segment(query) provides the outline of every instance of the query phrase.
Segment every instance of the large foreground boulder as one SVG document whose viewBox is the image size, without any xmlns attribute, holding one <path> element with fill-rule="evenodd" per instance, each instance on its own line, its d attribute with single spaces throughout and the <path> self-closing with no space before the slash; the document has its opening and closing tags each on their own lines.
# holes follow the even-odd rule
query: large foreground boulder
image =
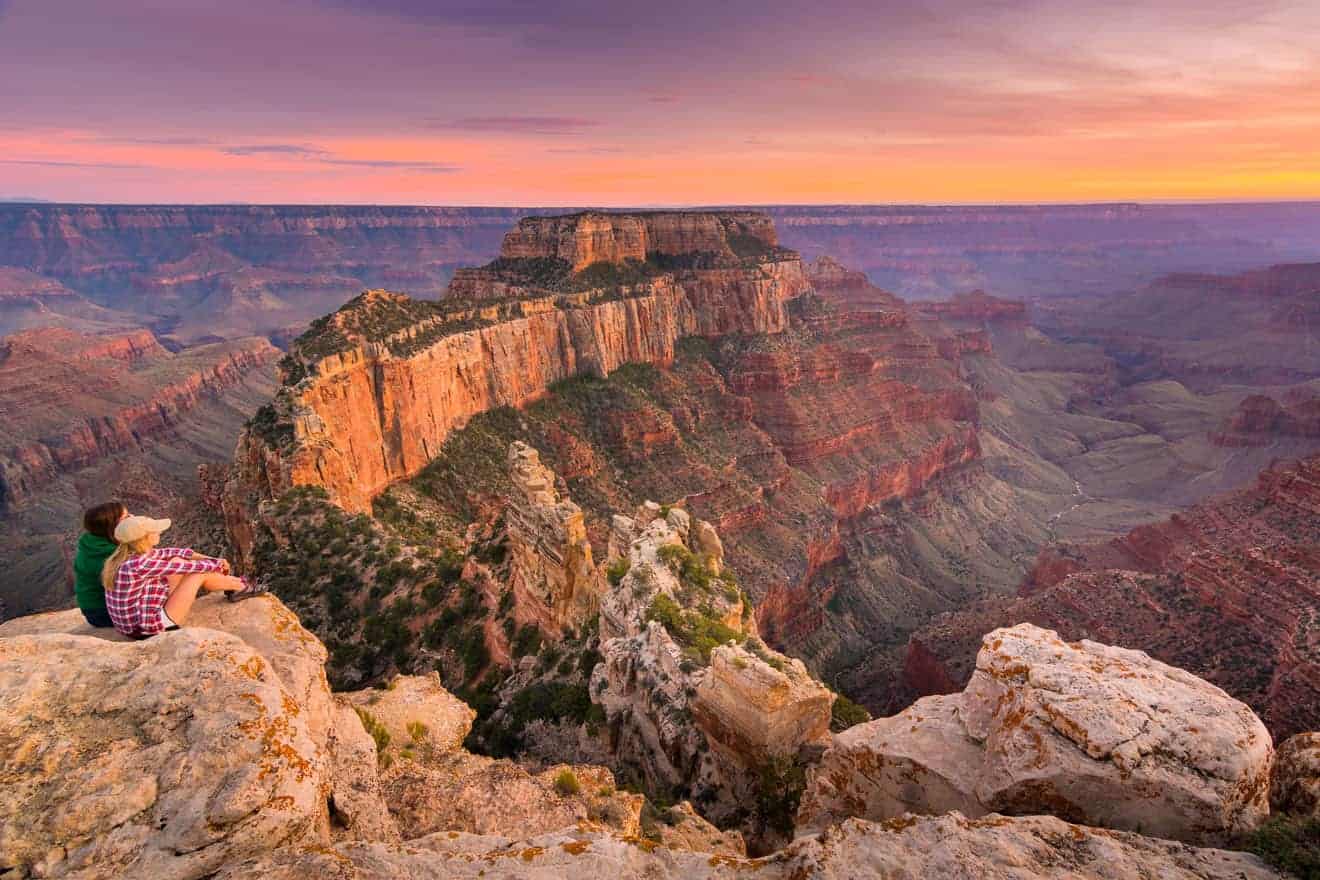
<svg viewBox="0 0 1320 880">
<path fill-rule="evenodd" d="M 1283 743 L 1277 751 L 1272 771 L 1270 796 L 1271 806 L 1274 810 L 1300 816 L 1309 816 L 1320 818 L 1320 732 L 1310 732 L 1295 735 Z"/>
<path fill-rule="evenodd" d="M 1268 732 L 1250 709 L 1210 684 L 1140 653 L 1089 642 L 1065 643 L 1052 632 L 1025 624 L 986 635 L 971 682 L 962 694 L 923 698 L 900 714 L 853 727 L 840 735 L 811 775 L 799 812 L 799 830 L 818 830 L 852 815 L 880 821 L 912 812 L 937 813 L 956 809 L 967 815 L 1047 813 L 1081 823 L 1197 842 L 1220 842 L 1257 826 L 1266 816 L 1272 745 Z"/>
<path fill-rule="evenodd" d="M 308 713 L 284 685 L 270 663 L 236 636 L 212 630 L 187 629 L 139 642 L 120 642 L 60 633 L 0 637 L 0 875 L 96 878 L 198 878 L 234 861 L 281 846 L 326 840 L 325 757 L 308 726 Z"/>
<path fill-rule="evenodd" d="M 878 824 L 853 819 L 814 838 L 802 839 L 770 857 L 754 859 L 666 850 L 638 838 L 570 830 L 524 839 L 443 833 L 397 845 L 347 844 L 328 850 L 289 851 L 226 868 L 216 880 L 302 880 L 313 877 L 329 880 L 459 880 L 463 878 L 514 880 L 558 880 L 565 878 L 610 878 L 614 880 L 806 880 L 932 880 L 1039 880 L 1280 880 L 1280 876 L 1252 856 L 1068 824 L 1052 817 L 967 819 L 956 813 L 938 817 L 914 817 Z"/>
</svg>

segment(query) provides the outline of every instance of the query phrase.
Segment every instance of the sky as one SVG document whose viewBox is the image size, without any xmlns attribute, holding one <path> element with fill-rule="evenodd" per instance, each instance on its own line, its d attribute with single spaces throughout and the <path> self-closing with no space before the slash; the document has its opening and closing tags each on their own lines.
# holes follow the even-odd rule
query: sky
<svg viewBox="0 0 1320 880">
<path fill-rule="evenodd" d="M 1315 0 L 1063 0 L 1029 3 L 1000 0 L 938 0 L 907 4 L 828 0 L 794 4 L 744 0 L 469 0 L 0 0 L 0 197 L 92 202 L 207 202 L 537 205 L 622 205 L 1236 200 L 1320 198 L 1320 3 Z"/>
</svg>

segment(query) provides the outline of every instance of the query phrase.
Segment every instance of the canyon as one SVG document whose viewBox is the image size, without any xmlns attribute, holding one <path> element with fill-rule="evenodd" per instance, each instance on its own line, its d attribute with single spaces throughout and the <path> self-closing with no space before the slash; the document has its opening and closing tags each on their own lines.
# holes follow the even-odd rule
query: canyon
<svg viewBox="0 0 1320 880">
<path fill-rule="evenodd" d="M 0 335 L 44 321 L 87 321 L 149 327 L 175 345 L 218 336 L 265 335 L 283 343 L 300 333 L 305 323 L 335 308 L 365 288 L 386 287 L 426 298 L 442 297 L 459 267 L 479 265 L 497 255 L 505 232 L 523 217 L 548 213 L 534 208 L 302 206 L 159 206 L 0 204 Z M 1069 294 L 1098 295 L 1133 290 L 1171 272 L 1231 272 L 1267 264 L 1319 259 L 1320 204 L 1295 203 L 1265 205 L 861 206 L 772 206 L 765 209 L 786 245 L 810 260 L 827 254 L 863 271 L 879 284 L 908 299 L 940 299 L 975 289 L 1029 299 Z M 72 310 L 53 302 L 56 285 L 73 293 Z"/>
<path fill-rule="evenodd" d="M 1274 876 L 1254 857 L 1204 847 L 1249 845 L 1276 814 L 1310 810 L 1320 684 L 1316 636 L 1320 365 L 1308 359 L 1315 265 L 1238 270 L 1266 252 L 1301 248 L 1284 234 L 1227 248 L 1197 209 L 1108 206 L 1041 209 L 798 209 L 542 214 L 454 209 L 321 209 L 124 209 L 121 252 L 52 244 L 115 213 L 91 208 L 55 228 L 28 214 L 25 247 L 59 270 L 16 269 L 14 321 L 50 322 L 3 338 L 0 407 L 22 415 L 7 426 L 2 508 L 15 552 L 4 600 L 21 613 L 50 607 L 78 502 L 119 490 L 133 508 L 177 515 L 179 539 L 226 555 L 279 596 L 237 606 L 206 599 L 184 631 L 129 645 L 92 638 L 74 612 L 25 617 L 0 626 L 0 689 L 81 749 L 141 726 L 186 768 L 149 791 L 116 768 L 130 748 L 108 748 L 94 766 L 109 789 L 75 801 L 68 827 L 47 820 L 58 791 L 30 756 L 48 734 L 16 714 L 0 732 L 25 783 L 0 808 L 14 817 L 1 866 L 45 876 L 146 868 L 162 876 L 295 876 L 334 863 L 361 876 L 447 876 L 486 868 L 562 871 L 571 856 L 618 876 L 731 871 L 938 871 L 952 862 L 989 877 L 1000 854 L 1032 873 Z M 1084 272 L 1069 297 L 958 282 L 951 298 L 913 303 L 873 283 L 873 274 L 821 253 L 806 263 L 778 226 L 841 243 L 873 226 L 887 246 L 943 225 L 949 249 L 978 254 L 987 226 L 1007 241 L 1047 221 L 1061 227 L 1030 260 L 1006 243 L 975 272 L 1059 272 L 1067 236 L 1104 229 L 1085 257 L 1097 271 L 1127 253 L 1129 281 L 1166 259 L 1220 253 L 1197 273 L 1150 279 L 1139 293 L 1102 296 Z M 127 273 L 141 292 L 178 284 L 174 309 L 208 290 L 232 326 L 115 326 L 116 313 L 60 306 L 107 296 L 105 271 Z M 409 296 L 357 280 L 403 234 L 431 261 Z M 178 694 L 151 677 L 182 663 L 199 669 L 216 699 L 213 717 L 175 725 Z M 56 681 L 79 663 L 110 682 L 118 733 L 97 728 L 98 698 Z M 1305 215 L 1305 206 L 1242 207 L 1250 234 Z M 438 259 L 453 234 L 494 259 L 469 268 Z M 168 279 L 132 262 L 129 251 L 176 248 Z M 251 732 L 227 766 L 215 730 Z M 251 270 L 275 242 L 288 276 Z M 347 253 L 336 270 L 296 295 L 299 279 Z M 932 293 L 950 280 L 908 268 L 906 277 Z M 1158 228 L 1170 237 L 1135 250 L 1126 235 Z M 32 665 L 45 663 L 51 687 L 24 685 Z M 297 308 L 328 311 L 295 334 Z M 195 251 L 197 229 L 214 228 L 213 243 Z M 108 797 L 133 811 L 101 816 Z M 169 828 L 157 846 L 145 823 Z"/>
</svg>

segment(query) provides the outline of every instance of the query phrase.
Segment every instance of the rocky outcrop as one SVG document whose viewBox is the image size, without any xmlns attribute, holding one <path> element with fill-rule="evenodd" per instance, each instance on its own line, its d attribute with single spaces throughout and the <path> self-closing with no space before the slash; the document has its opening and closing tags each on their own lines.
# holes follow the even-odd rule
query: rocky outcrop
<svg viewBox="0 0 1320 880">
<path fill-rule="evenodd" d="M 673 852 L 635 838 L 567 831 L 529 838 L 437 834 L 399 846 L 343 844 L 331 850 L 290 851 L 228 867 L 216 880 L 239 880 L 256 875 L 270 880 L 295 880 L 315 876 L 352 878 L 356 880 L 444 880 L 498 876 L 503 878 L 606 877 L 633 880 L 733 880 L 751 875 L 768 880 L 800 880 L 808 877 L 849 878 L 853 880 L 921 880 L 943 876 L 963 880 L 1171 880 L 1283 880 L 1252 855 L 1209 849 L 1194 849 L 1183 844 L 1073 825 L 1048 816 L 969 818 L 953 813 L 939 817 L 912 817 L 879 824 L 853 819 L 814 838 L 804 839 L 767 858 L 748 860 L 720 855 Z"/>
<path fill-rule="evenodd" d="M 637 214 L 614 214 L 590 212 L 576 215 L 524 218 L 505 236 L 501 251 L 503 258 L 548 258 L 564 260 L 573 273 L 596 263 L 622 263 L 628 260 L 645 261 L 654 255 L 681 256 L 700 253 L 722 258 L 738 258 L 749 250 L 753 252 L 777 248 L 778 242 L 773 222 L 768 215 L 752 211 L 715 213 L 674 211 Z"/>
<path fill-rule="evenodd" d="M 994 811 L 1013 814 L 1049 813 L 1079 822 L 1191 841 L 1222 841 L 1258 826 L 1268 812 L 1269 769 L 1273 751 L 1269 734 L 1250 710 L 1208 683 L 1137 652 L 1086 642 L 1066 644 L 1054 633 L 1027 624 L 987 634 L 970 685 L 959 695 L 926 697 L 898 715 L 855 726 L 841 734 L 811 775 L 799 816 L 801 827 L 818 829 L 850 815 L 885 820 L 907 812 L 938 813 L 956 809 L 971 817 Z"/>
<path fill-rule="evenodd" d="M 253 339 L 203 346 L 176 354 L 166 351 L 148 330 L 102 337 L 49 327 L 0 339 L 0 409 L 11 414 L 0 431 L 0 513 L 12 511 L 40 494 L 40 489 L 58 476 L 79 470 L 104 458 L 126 450 L 139 450 L 176 430 L 201 400 L 218 398 L 250 374 L 270 366 L 279 354 L 267 341 Z"/>
<path fill-rule="evenodd" d="M 1232 447 L 1268 446 L 1282 437 L 1320 438 L 1320 397 L 1307 396 L 1297 400 L 1290 406 L 1285 406 L 1272 397 L 1262 394 L 1253 394 L 1244 398 L 1220 430 L 1211 433 L 1210 438 L 1216 445 Z"/>
<path fill-rule="evenodd" d="M 510 560 L 508 581 L 514 590 L 515 604 L 526 623 L 529 618 L 549 638 L 556 638 L 567 629 L 575 629 L 596 615 L 604 585 L 604 576 L 594 563 L 591 544 L 587 537 L 584 515 L 580 507 L 557 492 L 554 473 L 542 464 L 535 449 L 517 441 L 510 447 L 509 462 L 513 484 L 523 497 L 505 508 Z"/>
<path fill-rule="evenodd" d="M 242 466 L 234 503 L 252 493 L 271 495 L 300 484 L 322 485 L 345 510 L 361 511 L 390 483 L 415 474 L 433 458 L 448 435 L 473 416 L 499 406 L 521 406 L 544 395 L 551 384 L 582 373 L 606 376 L 625 362 L 671 363 L 676 342 L 683 336 L 781 332 L 786 325 L 785 303 L 808 288 L 796 255 L 777 249 L 737 264 L 661 272 L 636 283 L 584 281 L 579 289 L 550 291 L 489 307 L 449 306 L 430 308 L 397 295 L 375 292 L 359 298 L 293 345 L 301 364 L 266 419 L 269 430 L 247 432 L 237 453 Z M 589 214 L 554 220 L 559 225 L 587 224 Z M 719 227 L 724 214 L 699 215 Z"/>
<path fill-rule="evenodd" d="M 1280 745 L 1276 753 L 1271 775 L 1270 804 L 1273 810 L 1294 815 L 1320 818 L 1320 733 L 1309 732 L 1295 735 Z"/>
<path fill-rule="evenodd" d="M 945 301 L 916 303 L 915 309 L 922 315 L 939 319 L 958 322 L 978 322 L 1011 320 L 1020 321 L 1026 319 L 1026 304 L 1019 300 L 1010 300 L 992 296 L 981 290 L 958 294 Z"/>
<path fill-rule="evenodd" d="M 329 699 L 322 668 L 324 651 L 277 602 L 247 602 L 235 622 L 268 652 L 264 654 L 236 634 L 196 626 L 142 642 L 106 641 L 93 635 L 76 611 L 21 619 L 0 627 L 0 728 L 6 783 L 0 796 L 0 867 L 41 876 L 199 878 L 241 859 L 279 846 L 328 840 L 326 739 Z M 199 605 L 197 623 L 218 625 L 216 601 Z"/>
<path fill-rule="evenodd" d="M 910 816 L 880 823 L 851 818 L 762 859 L 745 859 L 738 839 L 711 827 L 685 803 L 644 820 L 642 797 L 619 792 L 604 768 L 552 766 L 534 775 L 507 761 L 471 755 L 459 745 L 473 714 L 426 676 L 402 676 L 383 689 L 331 697 L 319 667 L 325 649 L 273 598 L 234 604 L 204 596 L 184 629 L 137 642 L 86 627 L 77 611 L 42 615 L 0 624 L 0 865 L 7 876 L 95 879 L 144 876 L 185 880 L 328 877 L 397 878 L 610 876 L 623 878 L 843 876 L 861 878 L 1148 878 L 1279 880 L 1256 857 L 1074 825 L 1050 816 Z M 664 524 L 676 532 L 695 531 L 673 510 Z M 1093 703 L 1098 722 L 1123 703 Z M 1035 674 L 1003 669 L 1009 677 Z M 1103 679 L 1118 689 L 1124 679 Z"/>
<path fill-rule="evenodd" d="M 627 572 L 601 603 L 601 661 L 592 677 L 592 699 L 604 708 L 612 748 L 620 761 L 639 768 L 652 790 L 682 790 L 704 805 L 704 815 L 717 821 L 730 822 L 755 793 L 761 770 L 777 761 L 795 761 L 804 748 L 825 743 L 834 695 L 809 675 L 801 662 L 765 648 L 755 636 L 754 622 L 735 583 L 711 572 L 725 572 L 717 544 L 709 539 L 709 528 L 676 507 L 663 516 L 654 503 L 643 505 L 634 518 L 615 516 L 610 546 Z"/>
</svg>

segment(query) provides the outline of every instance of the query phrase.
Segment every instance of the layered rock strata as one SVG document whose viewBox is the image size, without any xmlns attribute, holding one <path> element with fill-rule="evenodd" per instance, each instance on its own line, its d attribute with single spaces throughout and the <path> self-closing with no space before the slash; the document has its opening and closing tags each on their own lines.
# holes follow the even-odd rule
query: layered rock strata
<svg viewBox="0 0 1320 880">
<path fill-rule="evenodd" d="M 508 580 L 515 594 L 515 603 L 525 617 L 530 615 L 542 632 L 553 637 L 567 629 L 575 629 L 596 615 L 604 585 L 604 575 L 595 565 L 581 507 L 558 493 L 554 473 L 541 464 L 538 451 L 519 441 L 510 447 L 509 463 L 513 483 L 522 496 L 505 509 L 511 559 Z"/>
<path fill-rule="evenodd" d="M 1243 705 L 1202 680 L 1136 652 L 1088 642 L 1064 643 L 1055 633 L 1025 624 L 987 634 L 970 684 L 960 695 L 925 697 L 900 714 L 853 727 L 836 737 L 834 746 L 812 771 L 799 816 L 801 827 L 817 829 L 851 815 L 883 821 L 909 812 L 936 813 L 958 810 L 967 815 L 1050 813 L 1079 822 L 1191 841 L 1223 841 L 1255 828 L 1267 815 L 1272 741 L 1263 724 Z"/>
<path fill-rule="evenodd" d="M 1136 528 L 1122 537 L 1098 544 L 1053 546 L 1040 553 L 1017 597 L 986 602 L 937 618 L 913 635 L 922 647 L 908 667 L 913 683 L 927 682 L 914 695 L 954 690 L 967 682 L 984 632 L 1024 620 L 1056 630 L 1069 639 L 1087 638 L 1138 649 L 1208 680 L 1254 708 L 1278 741 L 1320 726 L 1320 591 L 1320 457 L 1267 469 L 1248 488 L 1206 500 L 1165 520 Z"/>
<path fill-rule="evenodd" d="M 491 307 L 426 309 L 401 296 L 376 291 L 359 298 L 294 344 L 293 352 L 300 365 L 266 418 L 269 430 L 247 432 L 239 447 L 240 479 L 234 498 L 250 492 L 270 498 L 296 485 L 324 485 L 338 504 L 353 512 L 368 509 L 371 499 L 390 483 L 415 474 L 435 456 L 447 436 L 474 415 L 499 406 L 520 406 L 541 397 L 554 382 L 584 373 L 606 376 L 625 362 L 671 363 L 676 342 L 683 336 L 781 332 L 786 324 L 785 303 L 808 288 L 796 254 L 775 249 L 734 264 L 660 272 L 633 283 L 585 280 L 572 291 L 520 288 L 518 300 Z M 591 214 L 555 219 L 557 229 L 592 226 Z M 535 238 L 546 259 L 556 259 L 552 236 Z M 704 234 L 678 232 L 672 242 L 705 244 Z M 724 214 L 697 215 L 724 236 Z M 515 248 L 521 260 L 532 244 Z M 662 219 L 647 220 L 654 228 Z"/>
<path fill-rule="evenodd" d="M 219 397 L 249 374 L 273 363 L 279 352 L 264 340 L 250 339 L 204 346 L 176 354 L 165 350 L 149 330 L 106 336 L 49 328 L 12 335 L 0 340 L 0 410 L 10 414 L 0 431 L 0 514 L 24 505 L 58 476 L 79 470 L 120 451 L 141 449 L 173 431 L 202 400 Z"/>
</svg>

